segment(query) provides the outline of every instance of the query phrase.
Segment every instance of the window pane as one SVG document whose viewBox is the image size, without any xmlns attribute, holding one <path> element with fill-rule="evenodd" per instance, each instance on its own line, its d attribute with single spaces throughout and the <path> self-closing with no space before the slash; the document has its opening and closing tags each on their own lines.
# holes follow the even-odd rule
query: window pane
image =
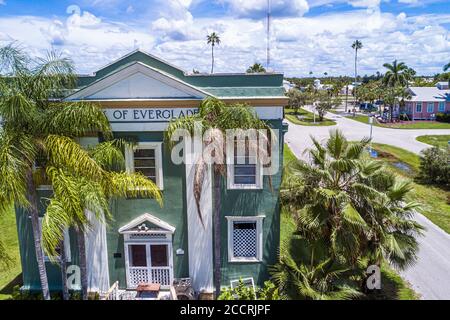
<svg viewBox="0 0 450 320">
<path fill-rule="evenodd" d="M 154 158 L 155 156 L 155 149 L 136 149 L 134 153 L 135 158 L 138 157 L 150 158 Z"/>
<path fill-rule="evenodd" d="M 256 165 L 236 165 L 235 168 L 235 174 L 236 176 L 247 175 L 256 175 Z"/>
<path fill-rule="evenodd" d="M 152 180 L 154 180 L 156 176 L 156 169 L 154 168 L 135 168 L 135 172 L 139 172 L 141 173 L 148 178 Z"/>
<path fill-rule="evenodd" d="M 131 245 L 129 246 L 130 250 L 130 265 L 133 267 L 146 267 L 147 265 L 146 252 L 146 246 L 144 245 Z"/>
<path fill-rule="evenodd" d="M 134 164 L 135 168 L 138 167 L 155 167 L 155 160 L 153 159 L 139 159 L 135 158 Z"/>
<path fill-rule="evenodd" d="M 168 262 L 168 246 L 166 245 L 152 245 L 150 246 L 151 256 L 151 261 L 152 267 L 166 267 L 169 265 Z"/>
<path fill-rule="evenodd" d="M 239 258 L 239 257 L 252 258 L 252 257 L 257 258 L 257 243 L 256 226 L 256 222 L 233 222 L 233 256 Z"/>
<path fill-rule="evenodd" d="M 235 184 L 248 185 L 255 185 L 256 183 L 256 177 L 254 176 L 235 176 L 234 182 Z"/>
</svg>

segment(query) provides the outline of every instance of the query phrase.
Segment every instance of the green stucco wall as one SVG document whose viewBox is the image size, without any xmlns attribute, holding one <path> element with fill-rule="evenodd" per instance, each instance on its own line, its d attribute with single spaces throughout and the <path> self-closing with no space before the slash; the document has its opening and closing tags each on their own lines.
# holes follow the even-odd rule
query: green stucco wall
<svg viewBox="0 0 450 320">
<path fill-rule="evenodd" d="M 112 213 L 114 217 L 114 221 L 110 222 L 107 231 L 108 260 L 109 264 L 110 279 L 112 283 L 118 280 L 121 287 L 126 287 L 124 245 L 123 235 L 118 234 L 118 229 L 144 213 L 148 213 L 168 223 L 176 228 L 173 238 L 173 253 L 174 277 L 189 277 L 188 255 L 187 214 L 186 210 L 185 183 L 185 170 L 184 165 L 174 165 L 171 160 L 170 155 L 170 151 L 164 143 L 162 153 L 164 187 L 163 196 L 163 207 L 161 208 L 154 199 L 143 199 L 115 200 L 112 204 Z M 163 141 L 163 132 L 157 133 L 117 133 L 115 137 L 126 137 L 141 142 L 159 142 Z M 184 250 L 184 255 L 176 255 L 176 250 L 180 248 Z M 114 258 L 114 253 L 118 253 L 122 256 L 119 258 Z"/>
</svg>

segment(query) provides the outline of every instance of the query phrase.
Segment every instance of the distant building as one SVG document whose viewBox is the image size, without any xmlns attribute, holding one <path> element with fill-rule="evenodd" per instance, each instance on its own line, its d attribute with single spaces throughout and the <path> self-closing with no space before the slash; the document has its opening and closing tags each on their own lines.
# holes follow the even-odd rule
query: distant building
<svg viewBox="0 0 450 320">
<path fill-rule="evenodd" d="M 406 113 L 412 120 L 434 120 L 437 113 L 443 113 L 450 112 L 450 91 L 448 82 L 438 82 L 435 87 L 411 87 L 407 89 L 411 95 L 411 99 L 407 100 L 404 108 L 399 111 L 402 113 Z"/>
<path fill-rule="evenodd" d="M 295 84 L 294 84 L 287 80 L 283 80 L 283 86 L 286 92 L 287 92 L 292 89 L 296 87 Z"/>
<path fill-rule="evenodd" d="M 321 84 L 321 80 L 320 79 L 316 79 L 315 81 L 314 79 L 314 87 L 315 89 L 320 91 L 321 90 L 329 90 L 333 88 L 333 86 L 331 85 Z"/>
</svg>

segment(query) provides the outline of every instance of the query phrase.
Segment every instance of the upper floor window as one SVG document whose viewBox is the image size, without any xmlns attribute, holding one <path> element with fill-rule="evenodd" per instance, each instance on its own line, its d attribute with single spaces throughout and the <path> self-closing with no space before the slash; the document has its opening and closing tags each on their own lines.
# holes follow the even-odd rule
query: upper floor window
<svg viewBox="0 0 450 320">
<path fill-rule="evenodd" d="M 421 102 L 417 102 L 416 105 L 416 112 L 417 112 L 421 113 L 422 111 L 422 104 Z"/>
<path fill-rule="evenodd" d="M 441 112 L 445 112 L 445 102 L 441 101 L 440 103 L 439 101 L 438 111 Z"/>
<path fill-rule="evenodd" d="M 227 155 L 228 160 L 227 171 L 227 180 L 229 189 L 261 189 L 263 180 L 262 173 L 262 164 L 258 160 L 256 154 L 251 154 L 257 152 L 249 152 L 248 143 L 242 152 L 245 154 L 240 154 L 237 147 L 238 143 L 236 142 L 231 155 Z"/>
<path fill-rule="evenodd" d="M 126 151 L 126 161 L 127 171 L 132 173 L 139 172 L 149 179 L 153 181 L 158 187 L 161 191 L 163 188 L 163 180 L 162 157 L 162 142 L 141 142 L 136 146 L 132 147 L 128 147 Z"/>
<path fill-rule="evenodd" d="M 69 233 L 68 229 L 64 229 L 64 239 L 63 243 L 64 249 L 64 253 L 66 258 L 66 262 L 71 262 L 71 257 L 70 240 Z M 57 246 L 56 251 L 58 254 L 53 260 L 60 261 L 61 259 L 61 246 Z M 46 255 L 42 247 L 43 257 L 44 255 L 44 261 L 49 262 L 51 261 L 50 257 Z M 42 236 L 42 223 L 43 217 L 39 217 L 39 229 Z"/>
<path fill-rule="evenodd" d="M 429 113 L 433 113 L 434 111 L 434 104 L 433 102 L 429 102 L 427 105 L 427 112 Z"/>
</svg>

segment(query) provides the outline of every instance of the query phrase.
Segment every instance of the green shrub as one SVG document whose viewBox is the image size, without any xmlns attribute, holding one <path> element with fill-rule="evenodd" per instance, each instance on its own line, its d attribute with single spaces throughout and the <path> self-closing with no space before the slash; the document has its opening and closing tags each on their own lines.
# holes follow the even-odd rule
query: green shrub
<svg viewBox="0 0 450 320">
<path fill-rule="evenodd" d="M 450 123 L 450 113 L 446 112 L 448 113 L 438 113 L 436 116 L 436 121 L 441 122 Z"/>
<path fill-rule="evenodd" d="M 449 156 L 447 151 L 443 149 L 436 147 L 435 147 L 424 150 L 422 153 L 420 168 L 421 171 L 420 178 L 424 181 L 431 184 L 448 185 L 450 184 L 450 169 Z"/>
<path fill-rule="evenodd" d="M 263 288 L 258 289 L 256 295 L 252 287 L 246 287 L 241 278 L 237 287 L 233 289 L 231 288 L 223 289 L 221 294 L 218 298 L 218 300 L 280 300 L 278 289 L 272 282 L 266 281 Z"/>
</svg>

